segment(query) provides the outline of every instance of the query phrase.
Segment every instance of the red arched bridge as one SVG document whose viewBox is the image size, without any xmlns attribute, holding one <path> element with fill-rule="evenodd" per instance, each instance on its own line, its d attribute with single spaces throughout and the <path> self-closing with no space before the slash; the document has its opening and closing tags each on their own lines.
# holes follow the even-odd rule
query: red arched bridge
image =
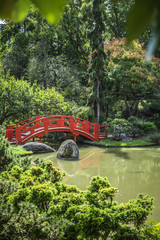
<svg viewBox="0 0 160 240">
<path fill-rule="evenodd" d="M 57 115 L 40 115 L 42 116 L 38 116 L 27 119 L 18 123 L 17 124 L 8 126 L 6 129 L 5 137 L 7 138 L 9 142 L 13 144 L 17 144 L 21 145 L 32 139 L 34 140 L 35 137 L 40 138 L 40 142 L 42 142 L 42 140 L 43 136 L 47 133 L 54 132 L 65 132 L 68 138 L 69 134 L 74 136 L 74 140 L 76 143 L 76 137 L 78 136 L 82 136 L 92 141 L 99 141 L 99 140 L 107 138 L 107 132 L 106 128 L 109 126 L 105 125 L 101 126 L 97 123 L 92 123 L 83 119 L 78 118 L 76 117 Z"/>
</svg>

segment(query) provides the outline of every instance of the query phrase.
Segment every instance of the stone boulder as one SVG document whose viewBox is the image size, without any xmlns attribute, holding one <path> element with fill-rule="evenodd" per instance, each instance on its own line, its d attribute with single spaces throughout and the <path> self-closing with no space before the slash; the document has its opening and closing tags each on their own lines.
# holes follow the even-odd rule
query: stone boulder
<svg viewBox="0 0 160 240">
<path fill-rule="evenodd" d="M 63 142 L 60 146 L 57 153 L 57 158 L 67 160 L 79 160 L 79 150 L 77 144 L 72 140 L 67 140 Z"/>
<path fill-rule="evenodd" d="M 55 149 L 54 149 L 47 145 L 42 143 L 32 142 L 30 142 L 25 144 L 21 147 L 24 148 L 28 151 L 32 151 L 34 153 L 42 153 L 55 152 Z"/>
</svg>

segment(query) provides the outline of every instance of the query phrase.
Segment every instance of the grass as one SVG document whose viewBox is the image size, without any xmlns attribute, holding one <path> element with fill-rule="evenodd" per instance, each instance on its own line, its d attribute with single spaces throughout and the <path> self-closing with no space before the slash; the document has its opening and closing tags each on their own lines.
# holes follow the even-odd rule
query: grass
<svg viewBox="0 0 160 240">
<path fill-rule="evenodd" d="M 14 154 L 22 156 L 34 154 L 33 153 L 32 151 L 28 151 L 23 148 L 19 146 L 11 146 L 11 148 Z"/>
<path fill-rule="evenodd" d="M 105 139 L 100 141 L 95 142 L 97 146 L 98 145 L 102 145 L 108 147 L 133 147 L 146 146 L 155 145 L 149 141 L 148 141 L 144 139 L 135 139 L 127 142 L 121 141 L 116 141 L 109 139 Z"/>
</svg>

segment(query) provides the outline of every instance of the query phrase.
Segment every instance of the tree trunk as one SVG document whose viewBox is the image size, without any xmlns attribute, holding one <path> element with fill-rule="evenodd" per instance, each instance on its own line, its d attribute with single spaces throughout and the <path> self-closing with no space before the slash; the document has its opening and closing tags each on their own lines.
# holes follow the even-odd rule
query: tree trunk
<svg viewBox="0 0 160 240">
<path fill-rule="evenodd" d="M 100 88 L 100 83 L 98 77 L 97 80 L 97 123 L 99 123 L 100 119 L 100 98 L 99 94 Z"/>
</svg>

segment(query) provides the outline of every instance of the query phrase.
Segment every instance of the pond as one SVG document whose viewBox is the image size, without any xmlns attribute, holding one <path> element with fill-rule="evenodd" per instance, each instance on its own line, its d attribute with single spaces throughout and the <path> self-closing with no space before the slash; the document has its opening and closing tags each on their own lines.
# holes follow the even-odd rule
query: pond
<svg viewBox="0 0 160 240">
<path fill-rule="evenodd" d="M 64 180 L 67 184 L 75 185 L 81 189 L 86 189 L 87 185 L 88 186 L 92 176 L 107 176 L 112 186 L 116 187 L 119 190 L 115 200 L 119 202 L 126 202 L 130 199 L 136 198 L 139 193 L 145 193 L 153 197 L 154 197 L 154 207 L 153 214 L 149 218 L 149 220 L 153 220 L 160 221 L 160 148 L 114 148 L 106 149 L 97 147 L 79 146 L 80 154 L 80 161 L 68 161 L 60 160 L 56 158 L 56 153 L 41 154 L 32 156 L 33 160 L 38 157 L 45 160 L 49 159 L 53 161 L 54 166 L 58 168 L 66 173 Z"/>
</svg>

